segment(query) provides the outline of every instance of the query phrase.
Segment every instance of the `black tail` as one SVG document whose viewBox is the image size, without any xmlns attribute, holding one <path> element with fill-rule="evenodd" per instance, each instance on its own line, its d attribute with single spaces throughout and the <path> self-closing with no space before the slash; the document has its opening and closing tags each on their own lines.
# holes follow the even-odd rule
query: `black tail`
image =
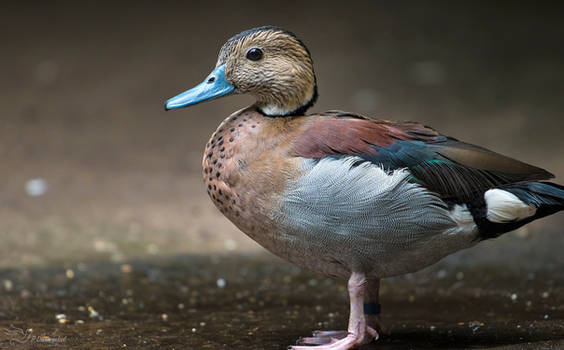
<svg viewBox="0 0 564 350">
<path fill-rule="evenodd" d="M 476 222 L 480 231 L 480 235 L 481 239 L 495 238 L 502 234 L 516 229 L 535 220 L 555 213 L 564 209 L 564 186 L 548 182 L 528 182 L 524 183 L 512 184 L 499 189 L 512 193 L 523 202 L 528 205 L 531 205 L 537 208 L 534 215 L 515 221 L 500 223 L 491 221 L 487 219 L 487 207 L 473 213 Z"/>
<path fill-rule="evenodd" d="M 552 214 L 564 209 L 564 186 L 548 182 L 529 182 L 527 183 L 515 184 L 503 189 L 512 193 L 525 203 L 530 205 L 531 204 L 538 208 L 536 213 L 530 221 Z"/>
</svg>

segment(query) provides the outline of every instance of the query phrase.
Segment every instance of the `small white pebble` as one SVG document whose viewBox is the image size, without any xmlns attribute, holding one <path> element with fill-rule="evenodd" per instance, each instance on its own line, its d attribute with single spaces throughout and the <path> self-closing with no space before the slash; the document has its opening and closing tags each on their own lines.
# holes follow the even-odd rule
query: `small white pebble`
<svg viewBox="0 0 564 350">
<path fill-rule="evenodd" d="M 92 306 L 88 306 L 89 316 L 89 317 L 94 318 L 99 316 L 99 314 Z"/>
<path fill-rule="evenodd" d="M 75 275 L 73 270 L 71 269 L 67 269 L 65 274 L 68 279 L 73 279 Z"/>
<path fill-rule="evenodd" d="M 484 326 L 484 323 L 479 321 L 471 321 L 468 323 L 468 327 L 471 328 L 476 329 L 482 326 Z"/>
<path fill-rule="evenodd" d="M 161 315 L 162 320 L 166 322 L 167 320 L 168 322 L 168 315 L 164 313 Z"/>
<path fill-rule="evenodd" d="M 219 278 L 216 282 L 217 286 L 220 288 L 224 288 L 226 285 L 226 280 L 222 278 Z"/>
<path fill-rule="evenodd" d="M 3 286 L 5 290 L 9 292 L 10 291 L 13 289 L 13 282 L 10 280 L 6 279 L 2 281 Z"/>
<path fill-rule="evenodd" d="M 544 317 L 544 319 L 549 319 L 549 315 L 547 314 L 545 314 Z"/>
<path fill-rule="evenodd" d="M 58 314 L 54 317 L 58 320 L 58 323 L 64 324 L 68 322 L 67 316 L 64 314 Z"/>
<path fill-rule="evenodd" d="M 77 324 L 84 324 L 84 321 L 82 320 L 78 320 L 74 323 Z"/>
<path fill-rule="evenodd" d="M 192 333 L 195 333 L 196 332 L 196 328 L 192 328 Z"/>
<path fill-rule="evenodd" d="M 182 310 L 183 308 L 184 310 L 185 306 L 183 303 L 179 303 L 178 305 L 178 309 Z"/>
<path fill-rule="evenodd" d="M 545 298 L 545 299 L 549 297 L 549 293 L 547 292 L 543 292 L 541 296 L 543 297 L 541 298 Z"/>
<path fill-rule="evenodd" d="M 28 195 L 33 197 L 40 196 L 44 195 L 47 191 L 48 187 L 47 181 L 41 178 L 34 178 L 29 180 L 28 180 L 25 185 L 25 190 Z"/>
<path fill-rule="evenodd" d="M 433 325 L 431 327 L 430 325 L 430 330 L 433 331 L 437 328 Z"/>
<path fill-rule="evenodd" d="M 518 295 L 516 293 L 512 293 L 510 297 L 513 302 L 514 302 L 518 299 Z"/>
<path fill-rule="evenodd" d="M 202 327 L 203 327 L 207 324 L 205 322 L 201 322 L 198 324 Z"/>
</svg>

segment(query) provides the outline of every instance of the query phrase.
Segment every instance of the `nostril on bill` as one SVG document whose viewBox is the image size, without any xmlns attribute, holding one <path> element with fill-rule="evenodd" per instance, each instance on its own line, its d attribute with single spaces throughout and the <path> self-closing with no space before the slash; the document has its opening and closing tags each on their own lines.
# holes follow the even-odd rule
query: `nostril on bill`
<svg viewBox="0 0 564 350">
<path fill-rule="evenodd" d="M 207 82 L 208 83 L 213 83 L 215 81 L 215 77 L 210 77 Z"/>
</svg>

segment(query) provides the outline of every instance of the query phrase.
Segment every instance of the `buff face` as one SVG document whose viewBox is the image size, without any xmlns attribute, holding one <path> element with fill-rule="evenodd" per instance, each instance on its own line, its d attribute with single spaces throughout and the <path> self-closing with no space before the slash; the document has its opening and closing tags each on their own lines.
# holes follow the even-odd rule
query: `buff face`
<svg viewBox="0 0 564 350">
<path fill-rule="evenodd" d="M 218 66 L 225 64 L 226 77 L 229 82 L 236 87 L 238 93 L 248 93 L 257 98 L 258 104 L 266 113 L 272 109 L 284 110 L 288 112 L 298 109 L 305 102 L 310 100 L 313 96 L 315 88 L 315 80 L 312 60 L 309 53 L 302 43 L 290 33 L 279 31 L 258 31 L 253 33 L 244 33 L 231 39 L 222 47 L 218 62 Z"/>
<path fill-rule="evenodd" d="M 285 115 L 294 114 L 304 106 L 312 103 L 316 96 L 316 83 L 311 56 L 306 47 L 291 33 L 280 29 L 273 28 L 269 30 L 251 30 L 238 34 L 227 41 L 221 49 L 215 69 L 201 84 L 167 101 L 166 109 L 184 107 L 234 93 L 253 95 L 257 100 L 257 106 L 265 115 Z"/>
</svg>

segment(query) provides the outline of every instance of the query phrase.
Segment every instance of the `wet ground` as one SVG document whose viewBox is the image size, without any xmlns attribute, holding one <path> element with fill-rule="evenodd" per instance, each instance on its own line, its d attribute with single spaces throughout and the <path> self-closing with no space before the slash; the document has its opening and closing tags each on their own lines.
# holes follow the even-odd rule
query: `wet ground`
<svg viewBox="0 0 564 350">
<path fill-rule="evenodd" d="M 378 118 L 420 121 L 456 138 L 481 145 L 552 171 L 558 183 L 564 183 L 563 140 L 564 53 L 562 11 L 555 5 L 535 3 L 514 6 L 483 2 L 366 2 L 320 1 L 249 2 L 242 0 L 205 2 L 5 2 L 0 13 L 0 320 L 0 349 L 74 348 L 83 349 L 282 349 L 315 329 L 344 329 L 349 307 L 343 283 L 301 271 L 269 255 L 230 224 L 207 198 L 200 175 L 201 151 L 212 132 L 226 116 L 252 102 L 249 97 L 235 96 L 165 115 L 163 101 L 198 82 L 210 72 L 221 44 L 234 33 L 259 25 L 279 25 L 296 32 L 312 52 L 321 96 L 312 111 L 343 109 Z M 520 230 L 455 255 L 424 271 L 382 282 L 383 320 L 393 331 L 367 349 L 564 349 L 564 213 L 532 223 Z"/>
<path fill-rule="evenodd" d="M 58 268 L 2 270 L 4 292 L 0 298 L 0 348 L 38 348 L 54 346 L 96 349 L 284 349 L 298 338 L 316 329 L 342 329 L 347 323 L 348 303 L 344 282 L 309 274 L 282 262 L 263 256 L 238 257 L 214 255 L 210 257 L 183 256 L 128 262 L 122 264 L 100 263 L 84 263 L 64 269 Z M 519 271 L 509 266 L 484 265 L 479 267 L 453 269 L 443 263 L 416 274 L 385 280 L 382 287 L 383 321 L 392 331 L 364 349 L 558 349 L 564 346 L 564 282 L 562 271 L 539 271 L 522 275 L 511 275 Z"/>
</svg>

